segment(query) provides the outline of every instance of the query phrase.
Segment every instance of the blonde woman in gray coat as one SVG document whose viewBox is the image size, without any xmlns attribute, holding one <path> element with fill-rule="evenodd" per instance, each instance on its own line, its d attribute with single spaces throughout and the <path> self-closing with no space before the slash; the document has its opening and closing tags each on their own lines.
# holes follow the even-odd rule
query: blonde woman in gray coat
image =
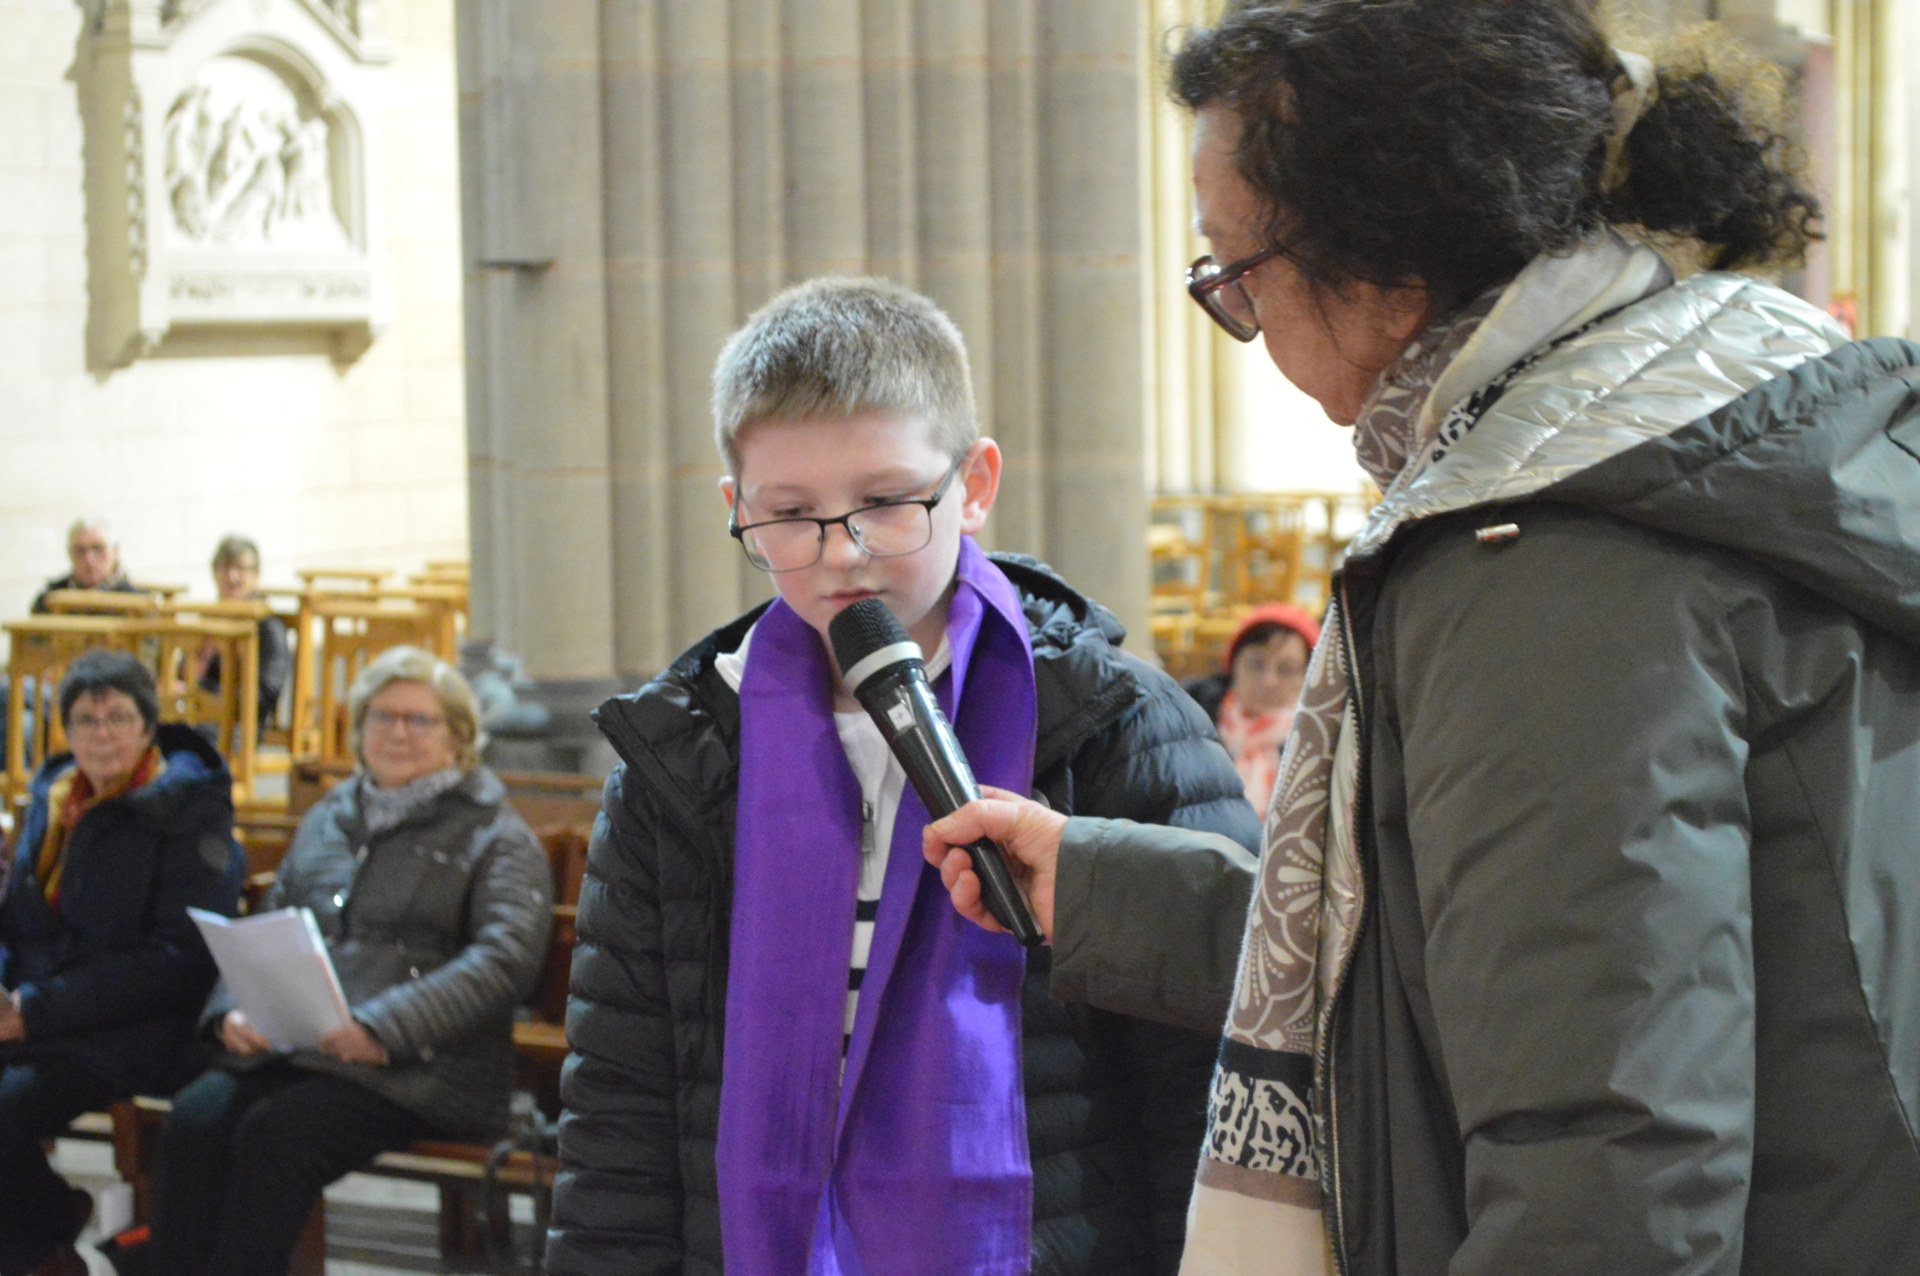
<svg viewBox="0 0 1920 1276">
<path fill-rule="evenodd" d="M 513 1009 L 532 992 L 543 956 L 551 914 L 551 875 L 543 850 L 523 820 L 506 805 L 504 786 L 479 760 L 478 707 L 458 672 L 423 650 L 403 646 L 382 654 L 357 678 L 348 698 L 360 768 L 306 815 L 263 907 L 310 907 L 328 946 L 353 1018 L 312 1049 L 279 1054 L 217 988 L 203 1021 L 225 1052 L 218 1066 L 180 1093 L 161 1136 L 154 1176 L 154 1270 L 243 1276 L 284 1272 L 295 1238 L 323 1187 L 379 1153 L 427 1137 L 489 1137 L 505 1129 L 511 1090 Z"/>
</svg>

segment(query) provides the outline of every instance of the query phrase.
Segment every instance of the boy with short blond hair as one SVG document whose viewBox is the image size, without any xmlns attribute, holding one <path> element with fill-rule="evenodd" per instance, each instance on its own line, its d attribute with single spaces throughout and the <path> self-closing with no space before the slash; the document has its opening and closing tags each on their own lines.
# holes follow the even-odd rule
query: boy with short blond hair
<svg viewBox="0 0 1920 1276">
<path fill-rule="evenodd" d="M 927 299 L 878 280 L 820 279 L 782 293 L 727 343 L 715 375 L 714 406 L 730 532 L 779 597 L 710 635 L 639 692 L 607 702 L 596 717 L 623 760 L 610 780 L 582 894 L 549 1271 L 561 1276 L 648 1271 L 756 1273 L 1154 1273 L 1176 1269 L 1214 1049 L 1206 1036 L 1055 1002 L 1047 993 L 1050 956 L 961 922 L 920 852 L 926 812 L 835 666 L 826 627 L 851 602 L 879 598 L 928 656 L 927 672 L 979 780 L 1076 812 L 1213 829 L 1253 848 L 1258 824 L 1204 716 L 1167 677 L 1120 650 L 1116 621 L 1034 560 L 985 555 L 974 542 L 998 493 L 1000 449 L 977 431 L 963 340 L 949 319 Z"/>
</svg>

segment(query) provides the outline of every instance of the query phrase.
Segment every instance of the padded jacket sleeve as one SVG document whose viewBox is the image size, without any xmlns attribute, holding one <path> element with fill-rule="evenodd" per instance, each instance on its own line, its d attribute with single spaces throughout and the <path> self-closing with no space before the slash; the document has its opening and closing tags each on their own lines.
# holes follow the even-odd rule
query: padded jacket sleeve
<svg viewBox="0 0 1920 1276">
<path fill-rule="evenodd" d="M 1163 673 L 1129 661 L 1146 694 L 1119 724 L 1093 742 L 1073 767 L 1085 790 L 1074 798 L 1059 852 L 1051 987 L 1056 998 L 1216 1035 L 1227 1014 L 1258 848 L 1259 820 L 1205 713 Z"/>
<path fill-rule="evenodd" d="M 591 843 L 578 914 L 578 941 L 572 968 L 567 1030 L 571 1053 L 562 1076 L 561 1169 L 556 1179 L 546 1270 L 554 1276 L 630 1276 L 681 1271 L 682 1247 L 676 1064 L 663 944 L 656 841 L 663 834 L 658 816 L 642 787 L 622 765 L 610 775 Z"/>
<path fill-rule="evenodd" d="M 1056 997 L 1194 1030 L 1218 1033 L 1229 1010 L 1257 857 L 1236 840 L 1216 834 L 1122 820 L 1078 817 L 1069 820 L 1061 842 L 1056 887 L 1053 988 Z"/>
<path fill-rule="evenodd" d="M 1608 520 L 1535 508 L 1524 513 L 1520 538 L 1491 551 L 1455 523 L 1415 538 L 1382 594 L 1376 622 L 1378 742 L 1398 738 L 1405 776 L 1384 775 L 1380 803 L 1399 787 L 1435 1037 L 1463 1140 L 1467 1234 L 1449 1269 L 1460 1276 L 1534 1271 L 1738 1273 L 1752 1154 L 1755 1053 L 1755 995 L 1747 793 L 1747 683 L 1731 620 L 1754 598 L 1714 556 Z"/>
</svg>

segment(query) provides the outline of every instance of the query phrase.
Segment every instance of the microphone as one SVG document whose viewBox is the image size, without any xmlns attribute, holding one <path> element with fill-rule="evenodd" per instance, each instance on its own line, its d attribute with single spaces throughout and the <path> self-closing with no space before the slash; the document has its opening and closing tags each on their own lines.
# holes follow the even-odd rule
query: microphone
<svg viewBox="0 0 1920 1276">
<path fill-rule="evenodd" d="M 926 677 L 922 651 L 880 599 L 867 598 L 842 609 L 829 623 L 829 639 L 846 683 L 877 726 L 928 811 L 936 818 L 944 817 L 981 795 L 953 730 L 938 705 Z M 1007 868 L 1004 851 L 984 838 L 966 847 L 981 884 L 983 899 L 992 916 L 1026 947 L 1038 946 L 1044 938 Z"/>
</svg>

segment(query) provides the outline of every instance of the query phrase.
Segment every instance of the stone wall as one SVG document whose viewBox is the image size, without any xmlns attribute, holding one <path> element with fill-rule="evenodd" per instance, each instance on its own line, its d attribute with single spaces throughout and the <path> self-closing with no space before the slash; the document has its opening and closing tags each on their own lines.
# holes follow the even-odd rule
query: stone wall
<svg viewBox="0 0 1920 1276">
<path fill-rule="evenodd" d="M 383 38 L 394 58 L 380 67 L 383 149 L 370 181 L 379 183 L 391 321 L 365 352 L 341 362 L 325 337 L 293 331 L 173 336 L 154 353 L 116 367 L 89 352 L 90 293 L 85 114 L 87 27 L 95 0 L 0 0 L 0 337 L 0 619 L 21 616 L 44 580 L 65 573 L 64 529 L 82 511 L 113 520 L 134 579 L 188 584 L 210 597 L 208 564 L 215 541 L 229 530 L 250 534 L 263 546 L 266 584 L 291 583 L 296 566 L 327 565 L 411 567 L 426 559 L 462 557 L 468 552 L 460 252 L 452 0 L 406 0 L 381 6 Z"/>
</svg>

